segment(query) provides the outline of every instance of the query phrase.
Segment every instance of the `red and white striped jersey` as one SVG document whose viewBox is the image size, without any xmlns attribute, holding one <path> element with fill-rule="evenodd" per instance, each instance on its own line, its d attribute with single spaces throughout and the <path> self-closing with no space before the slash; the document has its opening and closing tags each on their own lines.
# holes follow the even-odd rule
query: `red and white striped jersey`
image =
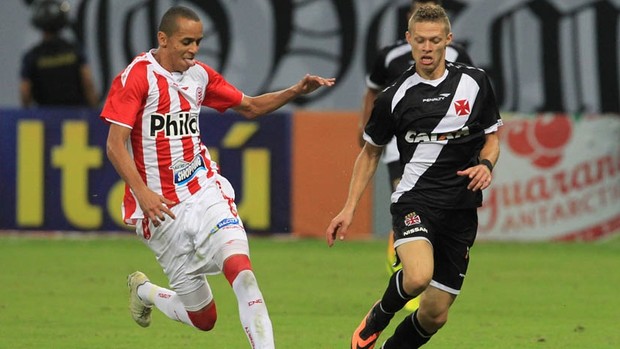
<svg viewBox="0 0 620 349">
<path fill-rule="evenodd" d="M 172 73 L 166 70 L 156 61 L 151 51 L 139 55 L 114 79 L 100 117 L 110 123 L 114 123 L 132 129 L 127 148 L 142 178 L 150 189 L 177 203 L 186 199 L 213 181 L 213 176 L 218 170 L 218 166 L 211 158 L 207 148 L 201 141 L 198 118 L 201 104 L 222 112 L 241 103 L 244 94 L 229 83 L 218 73 L 200 61 L 183 73 Z M 122 207 L 124 222 L 131 224 L 144 216 L 136 198 L 127 185 Z"/>
</svg>

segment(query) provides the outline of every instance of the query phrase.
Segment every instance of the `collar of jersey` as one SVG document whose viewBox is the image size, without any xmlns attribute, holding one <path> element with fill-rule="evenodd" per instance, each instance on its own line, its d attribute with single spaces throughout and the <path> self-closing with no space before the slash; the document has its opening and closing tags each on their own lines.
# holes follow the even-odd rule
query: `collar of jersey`
<svg viewBox="0 0 620 349">
<path fill-rule="evenodd" d="M 174 81 L 178 82 L 184 76 L 185 72 L 171 72 L 162 67 L 157 61 L 153 55 L 153 51 L 156 49 L 152 49 L 147 52 L 147 57 L 148 59 L 155 68 L 155 70 L 159 73 L 168 77 Z"/>
<path fill-rule="evenodd" d="M 448 74 L 448 69 L 446 68 L 442 76 L 436 79 L 433 80 L 429 80 L 422 78 L 416 71 L 415 75 L 417 78 L 418 82 L 427 84 L 431 85 L 435 87 L 445 80 Z"/>
</svg>

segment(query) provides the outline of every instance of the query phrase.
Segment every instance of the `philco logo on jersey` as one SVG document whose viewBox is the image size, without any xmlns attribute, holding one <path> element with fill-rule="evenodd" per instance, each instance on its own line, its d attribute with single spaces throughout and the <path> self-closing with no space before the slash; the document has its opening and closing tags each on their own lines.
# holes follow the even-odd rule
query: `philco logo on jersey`
<svg viewBox="0 0 620 349">
<path fill-rule="evenodd" d="M 410 212 L 412 213 L 407 214 L 404 219 L 404 222 L 406 226 L 411 226 L 415 224 L 419 224 L 421 222 L 420 217 L 414 212 Z"/>
<path fill-rule="evenodd" d="M 202 156 L 197 156 L 190 162 L 178 161 L 169 168 L 173 171 L 174 181 L 176 185 L 181 185 L 187 182 L 196 176 L 197 172 L 201 170 L 207 170 Z"/>
<path fill-rule="evenodd" d="M 413 130 L 408 131 L 405 136 L 405 140 L 409 143 L 418 143 L 432 141 L 440 141 L 456 139 L 466 136 L 470 134 L 468 127 L 464 127 L 456 131 L 444 133 L 435 133 L 417 132 Z"/>
<path fill-rule="evenodd" d="M 438 102 L 443 100 L 450 96 L 450 93 L 443 93 L 438 96 L 439 97 L 426 98 L 422 99 L 422 102 L 426 103 L 431 102 Z"/>
<path fill-rule="evenodd" d="M 198 120 L 198 113 L 182 112 L 181 113 L 167 114 L 164 115 L 155 113 L 151 114 L 150 123 L 150 135 L 154 137 L 158 132 L 164 132 L 164 136 L 181 136 L 188 135 L 197 136 L 199 135 Z"/>
</svg>

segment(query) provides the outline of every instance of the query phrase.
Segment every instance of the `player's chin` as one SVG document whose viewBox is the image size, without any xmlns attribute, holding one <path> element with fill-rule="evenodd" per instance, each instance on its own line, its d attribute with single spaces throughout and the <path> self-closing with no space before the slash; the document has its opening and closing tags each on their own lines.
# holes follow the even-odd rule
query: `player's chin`
<svg viewBox="0 0 620 349">
<path fill-rule="evenodd" d="M 178 62 L 177 62 L 175 71 L 181 72 L 185 72 L 186 71 L 194 65 L 190 61 L 185 59 L 182 59 Z"/>
</svg>

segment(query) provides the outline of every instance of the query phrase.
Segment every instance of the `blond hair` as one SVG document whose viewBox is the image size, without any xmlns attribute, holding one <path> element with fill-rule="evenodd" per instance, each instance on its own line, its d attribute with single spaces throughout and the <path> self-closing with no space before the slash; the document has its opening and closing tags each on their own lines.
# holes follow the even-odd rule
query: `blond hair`
<svg viewBox="0 0 620 349">
<path fill-rule="evenodd" d="M 426 22 L 430 22 L 443 23 L 446 30 L 446 34 L 451 33 L 451 25 L 448 17 L 445 11 L 442 6 L 436 5 L 423 5 L 412 15 L 409 21 L 408 29 L 410 32 L 412 27 L 415 23 Z"/>
</svg>

